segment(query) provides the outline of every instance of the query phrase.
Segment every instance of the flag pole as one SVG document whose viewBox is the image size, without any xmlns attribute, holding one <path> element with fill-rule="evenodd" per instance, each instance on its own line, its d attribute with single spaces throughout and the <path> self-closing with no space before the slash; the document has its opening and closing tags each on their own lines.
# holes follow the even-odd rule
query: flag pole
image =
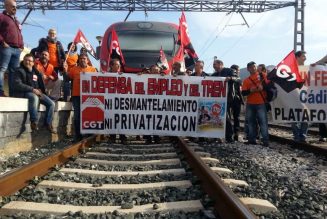
<svg viewBox="0 0 327 219">
<path fill-rule="evenodd" d="M 72 42 L 72 43 L 65 58 L 64 64 L 67 60 L 68 58 L 69 53 L 70 54 L 73 44 L 76 44 L 74 43 L 76 42 Z M 75 45 L 75 46 L 76 46 L 77 45 Z"/>
</svg>

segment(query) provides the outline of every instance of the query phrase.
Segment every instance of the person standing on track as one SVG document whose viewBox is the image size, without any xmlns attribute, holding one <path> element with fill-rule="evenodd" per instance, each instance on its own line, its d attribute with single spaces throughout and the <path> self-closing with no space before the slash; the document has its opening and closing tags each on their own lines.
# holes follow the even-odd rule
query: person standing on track
<svg viewBox="0 0 327 219">
<path fill-rule="evenodd" d="M 76 142 L 82 140 L 83 136 L 81 135 L 80 128 L 80 113 L 81 109 L 80 94 L 80 75 L 85 73 L 96 72 L 95 68 L 91 66 L 88 66 L 88 56 L 85 54 L 81 54 L 78 61 L 78 65 L 73 67 L 68 70 L 68 66 L 67 63 L 64 63 L 64 74 L 68 74 L 69 78 L 73 81 L 72 98 L 72 102 L 74 110 L 74 133 L 75 131 L 74 140 Z"/>
<path fill-rule="evenodd" d="M 115 73 L 122 74 L 121 70 L 121 66 L 120 61 L 119 59 L 111 59 L 109 65 L 110 67 L 109 72 Z M 127 144 L 127 139 L 126 135 L 120 134 L 119 137 L 120 135 L 120 140 L 122 144 Z M 116 139 L 116 135 L 114 134 L 110 134 L 109 141 L 110 143 L 114 143 Z"/>
<path fill-rule="evenodd" d="M 308 130 L 309 125 L 308 122 L 295 122 L 290 126 L 292 127 L 293 137 L 294 140 L 300 142 L 306 142 L 306 138 Z M 296 59 L 299 66 L 304 65 L 304 63 L 306 59 L 306 52 L 304 51 L 297 51 L 295 54 Z"/>
<path fill-rule="evenodd" d="M 235 82 L 240 81 L 240 78 L 236 76 L 233 70 L 229 68 L 225 68 L 224 65 L 223 61 L 216 59 L 215 61 L 214 59 L 213 67 L 215 71 L 211 76 L 216 77 L 224 77 L 226 82 L 228 83 L 227 100 L 226 124 L 225 142 L 229 143 L 233 143 L 234 141 L 233 137 L 234 133 L 233 127 L 231 122 L 232 110 L 233 104 L 234 94 L 233 90 Z"/>
<path fill-rule="evenodd" d="M 319 123 L 319 134 L 320 136 L 319 141 L 322 142 L 327 142 L 327 123 Z M 311 65 L 326 65 L 327 63 L 327 55 L 325 56 L 321 59 L 315 63 Z"/>
<path fill-rule="evenodd" d="M 233 84 L 233 98 L 232 105 L 233 123 L 234 135 L 233 137 L 235 141 L 238 141 L 239 139 L 240 125 L 240 120 L 241 106 L 245 104 L 244 103 L 243 97 L 241 93 L 241 88 L 242 82 L 240 78 L 239 80 L 235 80 L 235 81 Z M 234 75 L 238 77 L 240 77 L 240 70 L 239 66 L 234 64 L 230 68 L 234 70 Z"/>
<path fill-rule="evenodd" d="M 249 131 L 248 142 L 245 144 L 256 144 L 256 126 L 257 120 L 259 125 L 262 138 L 263 145 L 268 147 L 269 143 L 268 125 L 267 110 L 265 104 L 266 92 L 264 91 L 262 82 L 259 74 L 257 70 L 256 63 L 254 62 L 249 62 L 247 65 L 247 69 L 251 75 L 243 81 L 242 92 L 242 96 L 247 96 L 246 105 L 246 119 L 248 122 L 248 127 Z M 267 80 L 266 75 L 263 75 L 263 80 L 268 84 Z"/>
</svg>

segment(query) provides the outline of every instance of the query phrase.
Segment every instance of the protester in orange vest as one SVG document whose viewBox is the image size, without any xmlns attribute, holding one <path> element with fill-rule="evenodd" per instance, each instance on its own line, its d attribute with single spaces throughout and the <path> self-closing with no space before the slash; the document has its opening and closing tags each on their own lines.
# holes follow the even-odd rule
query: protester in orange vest
<svg viewBox="0 0 327 219">
<path fill-rule="evenodd" d="M 247 65 L 247 69 L 250 74 L 243 82 L 242 91 L 242 96 L 247 96 L 246 105 L 246 119 L 248 122 L 249 134 L 248 138 L 248 142 L 244 142 L 247 144 L 256 144 L 256 128 L 257 120 L 259 125 L 262 138 L 262 142 L 264 146 L 268 146 L 269 144 L 268 122 L 266 104 L 265 106 L 267 93 L 264 89 L 264 85 L 269 83 L 265 75 L 260 76 L 255 62 L 249 62 Z"/>
<path fill-rule="evenodd" d="M 67 47 L 68 51 L 66 53 L 66 62 L 68 66 L 68 71 L 69 73 L 70 69 L 77 65 L 78 59 L 77 47 L 75 43 L 74 42 L 70 42 Z M 65 73 L 63 76 L 63 97 L 64 101 L 68 101 L 71 95 L 71 82 L 69 78 Z"/>
<path fill-rule="evenodd" d="M 87 72 L 96 72 L 95 68 L 87 65 L 88 61 L 88 59 L 87 55 L 83 54 L 81 54 L 78 61 L 78 65 L 71 68 L 68 73 L 66 73 L 68 68 L 68 67 L 67 63 L 64 63 L 64 74 L 68 74 L 68 77 L 73 81 L 72 92 L 72 102 L 74 109 L 74 131 L 75 133 L 74 138 L 74 142 L 82 140 L 83 135 L 82 137 L 80 130 L 80 112 L 81 108 L 80 95 L 80 75 Z"/>
<path fill-rule="evenodd" d="M 83 46 L 80 50 L 80 56 L 82 54 L 86 54 L 87 56 L 88 52 L 87 51 Z M 89 59 L 88 64 L 89 66 L 93 66 L 92 62 L 91 62 L 89 58 L 88 61 Z"/>
<path fill-rule="evenodd" d="M 50 56 L 49 57 L 49 63 L 52 64 L 56 72 L 59 73 L 58 71 L 61 70 L 65 59 L 65 53 L 62 45 L 60 41 L 57 40 L 57 33 L 55 29 L 49 29 L 47 38 L 42 38 L 39 40 L 39 44 L 37 48 L 37 54 L 41 54 L 42 51 L 48 51 Z"/>
<path fill-rule="evenodd" d="M 78 55 L 77 51 L 77 47 L 75 43 L 74 42 L 70 42 L 67 47 L 68 51 L 67 49 L 66 56 L 66 60 L 68 67 L 68 73 L 69 71 L 72 67 L 73 67 L 77 65 L 79 55 Z"/>
<path fill-rule="evenodd" d="M 53 65 L 49 63 L 49 54 L 47 51 L 43 51 L 39 56 L 41 57 L 35 62 L 35 66 L 37 69 L 42 75 L 46 90 L 46 92 L 50 98 L 56 101 L 60 98 L 60 92 L 61 82 L 58 78 L 58 76 L 54 69 Z"/>
</svg>

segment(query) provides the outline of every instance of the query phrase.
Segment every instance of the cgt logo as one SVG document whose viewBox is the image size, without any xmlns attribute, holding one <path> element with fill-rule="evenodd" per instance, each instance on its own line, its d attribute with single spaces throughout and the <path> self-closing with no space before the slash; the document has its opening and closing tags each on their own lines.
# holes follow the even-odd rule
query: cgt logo
<svg viewBox="0 0 327 219">
<path fill-rule="evenodd" d="M 103 130 L 104 128 L 104 97 L 102 96 L 85 95 L 83 96 L 82 97 L 82 114 L 81 112 L 82 120 L 82 129 L 93 130 Z"/>
</svg>

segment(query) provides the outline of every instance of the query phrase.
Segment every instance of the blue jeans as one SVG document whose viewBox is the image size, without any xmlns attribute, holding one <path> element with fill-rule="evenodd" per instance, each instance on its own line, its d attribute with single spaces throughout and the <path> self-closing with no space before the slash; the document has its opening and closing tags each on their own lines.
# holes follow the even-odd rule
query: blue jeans
<svg viewBox="0 0 327 219">
<path fill-rule="evenodd" d="M 44 95 L 40 96 L 40 97 L 35 94 L 32 92 L 28 92 L 24 94 L 24 98 L 27 98 L 28 100 L 28 109 L 30 116 L 30 121 L 32 122 L 36 122 L 38 119 L 38 109 L 39 103 L 40 103 L 46 106 L 46 111 L 45 124 L 47 125 L 51 125 L 52 123 L 53 116 L 55 104 L 48 96 Z"/>
<path fill-rule="evenodd" d="M 292 123 L 293 139 L 296 141 L 304 141 L 306 140 L 306 136 L 308 131 L 308 126 L 309 126 L 307 122 L 295 122 L 297 123 Z"/>
<path fill-rule="evenodd" d="M 80 96 L 73 96 L 72 98 L 72 102 L 74 110 L 74 132 L 75 134 L 74 139 L 76 140 L 80 140 L 82 137 L 80 130 L 80 113 L 81 107 Z"/>
<path fill-rule="evenodd" d="M 248 138 L 249 142 L 255 142 L 256 140 L 256 135 L 257 131 L 256 130 L 256 125 L 258 121 L 258 123 L 260 128 L 260 132 L 262 137 L 262 141 L 267 144 L 269 140 L 268 128 L 268 124 L 267 113 L 265 104 L 247 104 L 246 109 L 246 118 L 248 122 L 248 130 L 249 134 Z"/>
<path fill-rule="evenodd" d="M 5 48 L 1 46 L 0 47 L 0 96 L 4 95 L 3 94 L 4 86 L 4 74 L 8 68 L 8 80 L 9 92 L 9 96 L 13 96 L 12 95 L 13 75 L 16 68 L 19 67 L 19 63 L 21 51 L 19 48 L 10 48 L 12 47 Z"/>
</svg>

